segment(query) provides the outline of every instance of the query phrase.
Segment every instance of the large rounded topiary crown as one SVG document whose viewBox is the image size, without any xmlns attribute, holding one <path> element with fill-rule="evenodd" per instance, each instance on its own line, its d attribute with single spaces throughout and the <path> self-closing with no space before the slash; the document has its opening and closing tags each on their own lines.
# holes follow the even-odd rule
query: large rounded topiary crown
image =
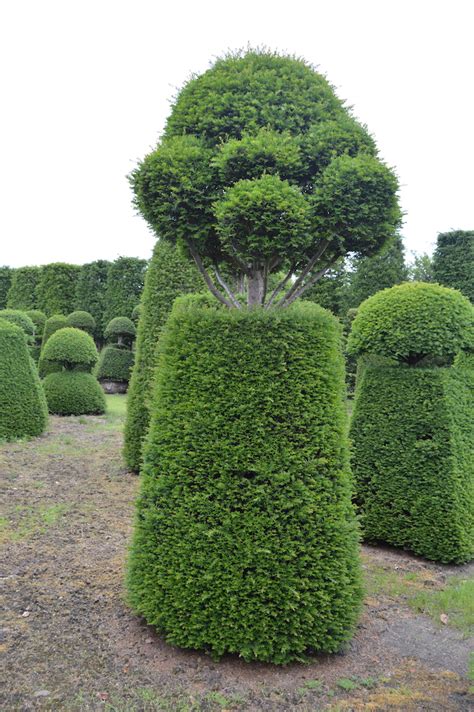
<svg viewBox="0 0 474 712">
<path fill-rule="evenodd" d="M 108 323 L 104 333 L 104 335 L 107 340 L 111 340 L 115 338 L 122 337 L 134 338 L 136 334 L 136 328 L 130 318 L 118 316 L 114 318 Z"/>
<path fill-rule="evenodd" d="M 398 285 L 377 293 L 361 304 L 353 323 L 347 350 L 354 355 L 373 354 L 391 358 L 414 365 L 427 356 L 444 358 L 452 356 L 462 350 L 474 350 L 474 309 L 467 298 L 458 291 L 435 284 L 416 282 Z"/>
<path fill-rule="evenodd" d="M 87 311 L 77 310 L 68 315 L 67 319 L 69 326 L 77 328 L 87 332 L 92 335 L 96 328 L 96 322 L 93 316 Z"/>
<path fill-rule="evenodd" d="M 85 332 L 72 327 L 67 327 L 58 330 L 50 337 L 45 346 L 42 355 L 45 360 L 62 364 L 66 369 L 70 369 L 80 366 L 86 369 L 91 369 L 97 361 L 98 357 L 97 349 L 91 336 Z"/>
</svg>

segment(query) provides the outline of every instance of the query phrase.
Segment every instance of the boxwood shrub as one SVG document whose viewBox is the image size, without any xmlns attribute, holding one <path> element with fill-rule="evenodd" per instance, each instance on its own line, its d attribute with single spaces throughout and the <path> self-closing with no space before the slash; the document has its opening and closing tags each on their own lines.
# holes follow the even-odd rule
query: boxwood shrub
<svg viewBox="0 0 474 712">
<path fill-rule="evenodd" d="M 59 363 L 69 371 L 78 367 L 85 371 L 91 371 L 98 359 L 98 353 L 94 342 L 91 336 L 79 329 L 72 327 L 68 327 L 57 330 L 48 340 L 43 350 L 42 357 L 47 361 Z"/>
<path fill-rule="evenodd" d="M 37 436 L 43 432 L 47 423 L 47 410 L 45 398 L 36 369 L 29 355 L 23 332 L 19 327 L 4 319 L 0 319 L 0 440 L 7 440 L 29 436 Z"/>
<path fill-rule="evenodd" d="M 351 427 L 353 446 L 353 467 L 356 490 L 356 502 L 360 510 L 364 537 L 368 540 L 379 540 L 408 549 L 429 559 L 458 563 L 470 560 L 474 554 L 474 369 L 458 367 L 445 368 L 410 368 L 399 365 L 368 365 L 363 370 L 361 381 L 358 385 Z"/>
<path fill-rule="evenodd" d="M 43 383 L 50 413 L 64 416 L 69 415 L 100 414 L 105 412 L 106 407 L 104 394 L 96 378 L 90 373 L 79 371 L 63 371 L 48 374 Z"/>
<path fill-rule="evenodd" d="M 128 569 L 128 588 L 131 605 L 152 625 L 165 633 L 168 642 L 189 648 L 205 648 L 217 657 L 229 651 L 246 659 L 284 663 L 302 658 L 310 651 L 337 652 L 350 637 L 358 614 L 361 596 L 357 531 L 351 499 L 347 450 L 344 371 L 339 327 L 335 318 L 319 306 L 305 302 L 284 310 L 229 310 L 211 307 L 207 298 L 181 298 L 176 301 L 160 341 L 157 377 L 150 427 L 145 445 L 142 484 Z"/>
<path fill-rule="evenodd" d="M 140 468 L 142 444 L 149 422 L 149 403 L 156 361 L 156 351 L 158 339 L 176 297 L 187 293 L 200 291 L 203 287 L 203 280 L 193 265 L 182 257 L 175 247 L 164 241 L 158 241 L 155 246 L 152 258 L 146 275 L 137 334 L 135 363 L 128 392 L 124 442 L 124 456 L 129 468 L 136 472 Z"/>
<path fill-rule="evenodd" d="M 104 379 L 109 379 L 115 381 L 128 383 L 130 379 L 131 370 L 133 366 L 134 358 L 134 354 L 131 350 L 120 348 L 113 346 L 107 346 L 101 351 L 96 372 L 96 376 L 99 380 Z"/>
</svg>

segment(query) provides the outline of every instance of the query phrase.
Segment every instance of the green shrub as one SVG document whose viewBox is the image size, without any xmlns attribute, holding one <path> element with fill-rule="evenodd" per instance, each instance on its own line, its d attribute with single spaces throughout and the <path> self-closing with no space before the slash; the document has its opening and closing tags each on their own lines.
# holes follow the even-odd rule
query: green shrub
<svg viewBox="0 0 474 712">
<path fill-rule="evenodd" d="M 29 355 L 23 332 L 19 327 L 0 318 L 0 439 L 8 440 L 28 436 L 37 436 L 43 432 L 47 423 L 47 411 L 45 398 L 36 369 Z"/>
<path fill-rule="evenodd" d="M 94 335 L 96 328 L 96 323 L 94 318 L 89 312 L 85 311 L 77 310 L 68 315 L 67 320 L 69 326 L 80 329 L 88 333 L 92 336 Z"/>
<path fill-rule="evenodd" d="M 26 310 L 26 315 L 33 321 L 35 329 L 35 341 L 37 345 L 41 346 L 42 339 L 45 325 L 46 321 L 46 316 L 43 311 L 37 310 Z"/>
<path fill-rule="evenodd" d="M 49 316 L 58 313 L 68 313 L 72 311 L 74 307 L 75 291 L 81 267 L 73 264 L 59 263 L 51 263 L 42 267 L 40 279 L 36 288 L 36 296 L 38 308 L 45 312 Z"/>
<path fill-rule="evenodd" d="M 366 365 L 357 388 L 351 431 L 356 498 L 361 513 L 364 537 L 369 540 L 379 540 L 407 549 L 433 560 L 458 563 L 469 560 L 474 554 L 474 368 L 409 368 L 401 366 Z"/>
<path fill-rule="evenodd" d="M 12 277 L 13 269 L 8 266 L 0 266 L 0 309 L 6 308 L 7 304 L 7 298 L 8 292 L 11 286 Z"/>
<path fill-rule="evenodd" d="M 130 379 L 131 371 L 134 361 L 134 353 L 128 349 L 118 348 L 114 346 L 107 346 L 101 351 L 96 373 L 97 379 L 108 379 L 116 381 L 128 383 Z"/>
<path fill-rule="evenodd" d="M 13 270 L 11 285 L 7 297 L 7 307 L 10 308 L 24 310 L 30 310 L 37 309 L 36 288 L 40 279 L 42 268 L 35 266 L 28 266 L 19 268 Z"/>
<path fill-rule="evenodd" d="M 50 336 L 58 330 L 69 326 L 68 322 L 67 317 L 61 314 L 56 314 L 46 320 L 43 334 L 42 345 L 43 349 Z"/>
<path fill-rule="evenodd" d="M 139 320 L 142 308 L 142 307 L 141 303 L 136 305 L 132 311 L 132 313 L 131 318 L 135 325 L 137 325 Z"/>
<path fill-rule="evenodd" d="M 105 328 L 109 321 L 118 315 L 124 315 L 130 317 L 135 306 L 139 303 L 144 283 L 144 278 L 147 265 L 147 261 L 142 259 L 131 257 L 120 257 L 110 265 L 108 270 L 107 283 L 104 298 L 103 327 Z"/>
<path fill-rule="evenodd" d="M 42 352 L 42 358 L 47 361 L 61 364 L 66 370 L 72 370 L 77 367 L 81 367 L 82 371 L 90 371 L 96 363 L 98 359 L 97 349 L 91 336 L 78 328 L 68 327 L 58 330 L 49 338 Z"/>
<path fill-rule="evenodd" d="M 111 263 L 104 260 L 98 260 L 82 266 L 76 286 L 75 294 L 74 307 L 77 310 L 84 310 L 90 313 L 96 321 L 96 329 L 95 336 L 100 337 L 102 333 L 103 317 L 105 306 L 105 295 L 108 271 L 110 267 Z"/>
<path fill-rule="evenodd" d="M 16 325 L 24 332 L 27 342 L 32 345 L 34 341 L 35 327 L 34 323 L 27 315 L 25 312 L 18 310 L 10 309 L 0 310 L 0 318 Z"/>
<path fill-rule="evenodd" d="M 468 299 L 455 290 L 433 284 L 413 282 L 400 285 L 379 292 L 365 301 L 359 308 L 353 323 L 348 345 L 348 352 L 356 355 L 375 354 L 415 365 L 427 357 L 437 357 L 441 359 L 451 359 L 459 350 L 474 350 L 474 310 Z"/>
<path fill-rule="evenodd" d="M 192 263 L 182 257 L 176 249 L 167 242 L 159 240 L 156 244 L 146 276 L 144 290 L 141 304 L 142 308 L 137 333 L 135 362 L 128 392 L 125 431 L 124 456 L 130 469 L 138 471 L 140 466 L 142 442 L 149 423 L 149 401 L 152 390 L 153 378 L 156 362 L 156 347 L 160 333 L 171 310 L 172 304 L 176 297 L 187 293 L 200 291 L 203 287 L 203 281 Z"/>
<path fill-rule="evenodd" d="M 282 663 L 302 658 L 307 651 L 338 651 L 351 634 L 358 612 L 361 598 L 356 525 L 350 495 L 344 396 L 344 369 L 337 321 L 321 307 L 307 303 L 276 311 L 219 309 L 210 307 L 207 297 L 177 299 L 160 341 L 157 381 L 150 428 L 145 447 L 142 483 L 128 573 L 130 604 L 152 625 L 165 633 L 168 641 L 184 647 L 208 649 L 215 657 L 230 652 L 252 659 Z"/>
<path fill-rule="evenodd" d="M 47 375 L 43 383 L 50 413 L 61 415 L 101 414 L 105 412 L 106 407 L 104 394 L 96 378 L 90 373 L 75 371 L 62 371 Z"/>
<path fill-rule="evenodd" d="M 433 256 L 433 279 L 442 284 L 459 290 L 474 303 L 474 231 L 458 231 L 438 234 L 436 249 Z"/>
<path fill-rule="evenodd" d="M 107 325 L 104 332 L 104 337 L 109 341 L 119 341 L 121 337 L 123 338 L 134 339 L 136 334 L 136 329 L 131 319 L 121 316 L 119 316 L 112 319 Z"/>
</svg>

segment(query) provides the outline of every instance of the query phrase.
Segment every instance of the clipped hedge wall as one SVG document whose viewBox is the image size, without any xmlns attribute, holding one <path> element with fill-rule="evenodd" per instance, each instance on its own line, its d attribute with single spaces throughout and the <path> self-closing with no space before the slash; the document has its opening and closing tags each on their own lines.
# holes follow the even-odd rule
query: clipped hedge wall
<svg viewBox="0 0 474 712">
<path fill-rule="evenodd" d="M 119 348 L 112 346 L 107 346 L 101 351 L 95 377 L 99 379 L 108 379 L 120 382 L 128 383 L 130 379 L 131 371 L 134 361 L 134 353 L 127 349 Z"/>
<path fill-rule="evenodd" d="M 125 426 L 124 456 L 129 468 L 136 472 L 140 469 L 142 443 L 149 421 L 149 403 L 156 360 L 155 356 L 158 339 L 176 297 L 187 293 L 200 291 L 203 287 L 203 281 L 192 263 L 182 257 L 178 251 L 167 242 L 157 241 L 146 276 L 137 333 L 135 362 L 128 392 L 126 421 Z"/>
<path fill-rule="evenodd" d="M 7 304 L 7 298 L 8 292 L 11 286 L 12 277 L 13 273 L 13 269 L 8 266 L 0 266 L 0 309 L 6 308 Z"/>
<path fill-rule="evenodd" d="M 72 415 L 103 414 L 106 409 L 105 396 L 96 378 L 90 373 L 75 371 L 63 371 L 48 374 L 44 380 L 43 384 L 50 413 L 64 416 Z"/>
<path fill-rule="evenodd" d="M 37 436 L 43 432 L 47 423 L 47 411 L 45 398 L 36 369 L 29 354 L 22 329 L 7 321 L 0 318 L 0 440 L 9 440 L 29 436 Z"/>
<path fill-rule="evenodd" d="M 102 333 L 103 317 L 105 306 L 105 294 L 107 282 L 108 271 L 111 263 L 105 260 L 98 260 L 83 265 L 76 285 L 74 305 L 75 310 L 87 311 L 92 315 L 96 323 L 96 329 L 95 336 L 99 338 Z"/>
<path fill-rule="evenodd" d="M 433 256 L 433 276 L 434 280 L 448 287 L 458 289 L 474 303 L 474 230 L 466 231 L 458 230 L 439 234 L 437 240 L 437 244 Z"/>
<path fill-rule="evenodd" d="M 59 313 L 69 314 L 74 308 L 75 290 L 81 269 L 78 265 L 63 263 L 51 263 L 42 267 L 41 274 L 36 290 L 36 294 L 37 306 L 49 316 Z"/>
<path fill-rule="evenodd" d="M 104 306 L 102 326 L 105 328 L 109 321 L 115 317 L 121 315 L 131 317 L 134 307 L 139 303 L 144 284 L 145 272 L 148 264 L 146 260 L 132 257 L 120 257 L 109 266 L 104 298 Z"/>
<path fill-rule="evenodd" d="M 27 266 L 14 269 L 10 288 L 7 297 L 7 307 L 12 309 L 29 310 L 37 309 L 36 288 L 39 282 L 41 276 L 42 268 L 35 266 Z"/>
<path fill-rule="evenodd" d="M 365 366 L 357 391 L 351 427 L 351 438 L 353 442 L 353 468 L 356 490 L 356 502 L 360 510 L 364 537 L 368 540 L 379 540 L 407 549 L 433 560 L 459 563 L 470 560 L 474 554 L 474 368 L 414 368 L 370 364 Z"/>
<path fill-rule="evenodd" d="M 351 635 L 358 614 L 361 596 L 356 522 L 352 506 L 347 453 L 344 372 L 339 325 L 329 313 L 312 303 L 296 304 L 288 310 L 226 310 L 204 305 L 210 301 L 185 297 L 177 300 L 162 336 L 150 428 L 145 447 L 141 489 L 128 568 L 129 600 L 136 611 L 165 634 L 168 641 L 186 648 L 205 648 L 215 656 L 235 652 L 245 659 L 284 663 L 302 658 L 308 651 L 337 652 Z"/>
</svg>

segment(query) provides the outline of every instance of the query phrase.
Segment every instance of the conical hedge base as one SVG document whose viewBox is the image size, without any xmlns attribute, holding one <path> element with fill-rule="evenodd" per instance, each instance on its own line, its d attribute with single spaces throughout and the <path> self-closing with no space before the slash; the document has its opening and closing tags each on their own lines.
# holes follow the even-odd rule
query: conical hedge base
<svg viewBox="0 0 474 712">
<path fill-rule="evenodd" d="M 344 399 L 344 372 L 338 324 L 328 312 L 310 303 L 275 312 L 215 309 L 204 299 L 184 298 L 177 300 L 162 337 L 150 429 L 145 446 L 142 482 L 128 572 L 129 600 L 136 611 L 165 634 L 168 641 L 182 647 L 207 649 L 216 657 L 230 651 L 246 659 L 283 663 L 298 659 L 312 651 L 336 652 L 350 638 L 358 615 L 361 597 L 357 531 L 350 496 Z"/>
</svg>

